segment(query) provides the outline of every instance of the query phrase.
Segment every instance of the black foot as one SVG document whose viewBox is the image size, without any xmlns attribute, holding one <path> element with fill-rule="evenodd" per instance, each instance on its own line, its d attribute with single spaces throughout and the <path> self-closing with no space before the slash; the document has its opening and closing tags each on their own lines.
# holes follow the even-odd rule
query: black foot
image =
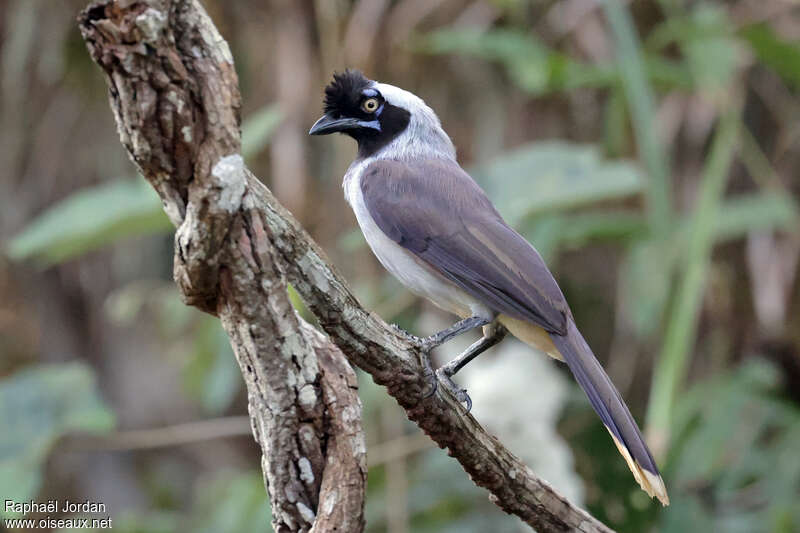
<svg viewBox="0 0 800 533">
<path fill-rule="evenodd" d="M 430 352 L 433 347 L 427 344 L 424 339 L 417 339 L 421 355 L 420 356 L 422 366 L 425 379 L 428 381 L 429 389 L 422 394 L 422 399 L 426 399 L 434 395 L 438 388 L 438 381 L 430 360 Z"/>
<path fill-rule="evenodd" d="M 460 403 L 464 403 L 466 408 L 467 413 L 469 413 L 472 406 L 472 402 L 466 390 L 461 388 L 455 383 L 447 372 L 446 367 L 436 370 L 436 376 L 444 388 L 450 392 L 456 399 Z"/>
<path fill-rule="evenodd" d="M 417 347 L 420 353 L 420 362 L 423 368 L 423 376 L 428 382 L 428 386 L 424 389 L 421 398 L 425 399 L 429 398 L 435 394 L 438 388 L 438 381 L 430 360 L 430 352 L 437 346 L 431 337 L 421 338 L 414 335 L 393 324 L 390 326 L 407 339 L 408 342 Z"/>
<path fill-rule="evenodd" d="M 434 395 L 438 388 L 438 380 L 435 373 L 432 368 L 429 360 L 426 356 L 423 363 L 424 369 L 424 377 L 428 382 L 428 387 L 422 395 L 422 399 L 427 399 Z"/>
<path fill-rule="evenodd" d="M 435 348 L 442 343 L 434 336 L 424 337 L 419 337 L 404 330 L 395 324 L 389 325 L 402 336 L 411 344 L 417 347 L 423 354 L 429 354 Z"/>
</svg>

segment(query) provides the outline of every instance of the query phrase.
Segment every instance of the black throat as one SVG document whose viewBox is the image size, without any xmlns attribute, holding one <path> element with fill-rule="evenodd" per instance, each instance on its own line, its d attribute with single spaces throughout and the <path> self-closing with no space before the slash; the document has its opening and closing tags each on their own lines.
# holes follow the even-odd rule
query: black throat
<svg viewBox="0 0 800 533">
<path fill-rule="evenodd" d="M 365 158 L 373 155 L 402 133 L 407 127 L 410 121 L 410 113 L 403 108 L 397 107 L 385 102 L 382 112 L 378 118 L 380 126 L 380 131 L 370 128 L 362 128 L 346 132 L 358 142 L 358 158 Z"/>
</svg>

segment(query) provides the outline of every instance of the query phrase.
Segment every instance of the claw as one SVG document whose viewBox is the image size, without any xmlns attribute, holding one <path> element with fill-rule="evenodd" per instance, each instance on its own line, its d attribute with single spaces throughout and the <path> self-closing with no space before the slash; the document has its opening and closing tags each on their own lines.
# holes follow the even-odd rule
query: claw
<svg viewBox="0 0 800 533">
<path fill-rule="evenodd" d="M 425 377 L 428 381 L 430 388 L 430 390 L 422 395 L 422 399 L 427 399 L 433 396 L 437 392 L 438 388 L 438 381 L 435 374 L 431 371 L 430 373 L 425 372 Z"/>
<path fill-rule="evenodd" d="M 435 373 L 432 367 L 428 352 L 420 348 L 421 352 L 421 362 L 424 372 L 424 376 L 428 381 L 430 386 L 430 390 L 422 395 L 422 399 L 426 399 L 429 398 L 435 394 L 438 388 L 438 381 Z"/>
<path fill-rule="evenodd" d="M 448 374 L 445 367 L 436 370 L 436 375 L 438 379 L 442 384 L 444 388 L 450 392 L 460 404 L 464 402 L 467 414 L 471 411 L 472 405 L 472 401 L 466 390 L 459 387 Z"/>
<path fill-rule="evenodd" d="M 461 401 L 466 404 L 466 413 L 470 413 L 472 406 L 472 401 L 470 397 L 465 390 L 461 389 L 464 395 L 464 399 L 459 401 Z"/>
<path fill-rule="evenodd" d="M 432 337 L 420 338 L 404 330 L 395 324 L 390 326 L 402 335 L 412 344 L 417 347 L 420 353 L 421 365 L 423 366 L 424 376 L 428 381 L 431 389 L 423 393 L 422 399 L 427 399 L 434 395 L 438 389 L 438 380 L 432 367 L 429 354 L 438 344 Z"/>
</svg>

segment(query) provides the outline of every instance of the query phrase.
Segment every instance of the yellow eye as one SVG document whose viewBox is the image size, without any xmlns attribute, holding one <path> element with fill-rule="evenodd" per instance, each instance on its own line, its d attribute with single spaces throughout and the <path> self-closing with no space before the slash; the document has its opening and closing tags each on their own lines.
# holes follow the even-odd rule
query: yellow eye
<svg viewBox="0 0 800 533">
<path fill-rule="evenodd" d="M 362 109 L 369 113 L 373 113 L 377 110 L 379 106 L 379 101 L 375 98 L 369 98 L 362 103 Z"/>
</svg>

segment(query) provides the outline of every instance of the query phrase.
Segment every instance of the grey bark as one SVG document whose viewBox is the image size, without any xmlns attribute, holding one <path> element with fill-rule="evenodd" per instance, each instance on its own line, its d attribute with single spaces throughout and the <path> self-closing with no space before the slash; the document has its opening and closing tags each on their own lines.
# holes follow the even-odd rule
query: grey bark
<svg viewBox="0 0 800 533">
<path fill-rule="evenodd" d="M 262 468 L 272 507 L 273 529 L 277 532 L 362 531 L 366 473 L 365 448 L 355 374 L 337 347 L 297 316 L 289 300 L 282 263 L 263 241 L 264 223 L 256 205 L 260 202 L 242 163 L 240 153 L 240 94 L 229 48 L 199 4 L 191 1 L 118 2 L 94 3 L 81 14 L 79 24 L 93 58 L 105 71 L 120 136 L 134 162 L 160 195 L 166 212 L 177 228 L 175 236 L 174 277 L 186 302 L 219 317 L 229 336 L 247 387 L 252 431 L 263 452 Z"/>
<path fill-rule="evenodd" d="M 345 358 L 370 374 L 406 410 L 407 416 L 461 464 L 474 482 L 490 491 L 490 500 L 541 532 L 560 531 L 608 532 L 608 528 L 561 496 L 485 430 L 445 391 L 423 399 L 427 387 L 416 340 L 362 308 L 318 246 L 245 165 L 240 155 L 240 96 L 230 50 L 197 0 L 108 0 L 88 6 L 78 20 L 93 59 L 106 72 L 111 103 L 122 141 L 134 162 L 161 197 L 166 212 L 177 228 L 175 239 L 174 276 L 186 303 L 219 316 L 229 335 L 246 383 L 254 435 L 264 452 L 262 465 L 273 508 L 273 528 L 281 531 L 355 531 L 363 530 L 363 500 L 365 481 L 364 443 L 354 376 Z M 293 310 L 285 292 L 291 282 L 317 318 L 327 337 L 301 320 Z"/>
</svg>

